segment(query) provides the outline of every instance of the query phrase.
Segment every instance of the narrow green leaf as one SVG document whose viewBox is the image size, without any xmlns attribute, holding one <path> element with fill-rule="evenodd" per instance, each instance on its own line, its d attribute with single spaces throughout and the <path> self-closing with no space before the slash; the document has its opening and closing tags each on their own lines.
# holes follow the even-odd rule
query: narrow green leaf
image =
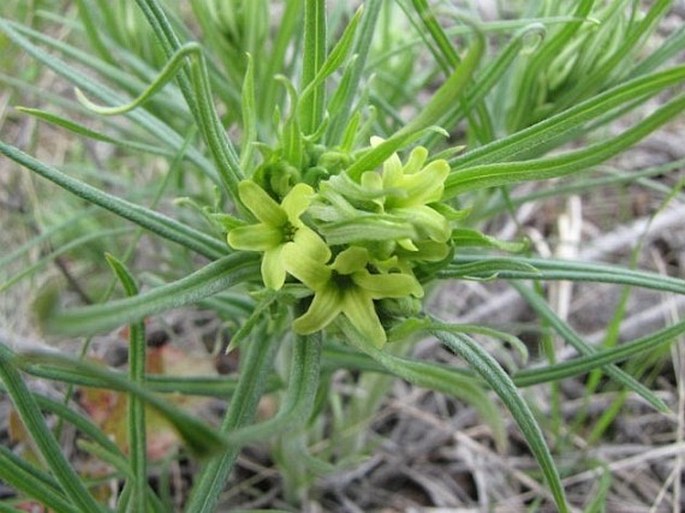
<svg viewBox="0 0 685 513">
<path fill-rule="evenodd" d="M 419 114 L 395 134 L 393 138 L 409 133 L 417 132 L 434 125 L 440 125 L 445 114 L 454 103 L 459 101 L 463 91 L 470 81 L 479 63 L 485 48 L 485 39 L 482 33 L 475 31 L 474 39 L 466 55 L 454 71 L 433 95 L 426 106 L 422 108 Z"/>
<path fill-rule="evenodd" d="M 92 455 L 99 460 L 109 465 L 124 478 L 128 480 L 125 484 L 126 487 L 133 478 L 133 474 L 126 455 L 118 453 L 114 453 L 105 449 L 101 445 L 79 438 L 76 441 L 77 448 Z"/>
<path fill-rule="evenodd" d="M 273 40 L 271 52 L 263 56 L 268 62 L 260 79 L 264 82 L 258 105 L 260 120 L 270 120 L 276 107 L 280 104 L 277 94 L 279 90 L 278 83 L 273 79 L 277 75 L 285 73 L 286 69 L 286 55 L 292 41 L 297 39 L 296 32 L 300 18 L 301 2 L 289 1 L 285 3 L 283 14 L 277 27 L 277 34 Z"/>
<path fill-rule="evenodd" d="M 59 484 L 55 481 L 49 475 L 38 469 L 33 467 L 17 456 L 4 446 L 0 446 L 0 479 L 18 492 L 38 501 L 43 505 L 52 509 L 57 513 L 78 513 L 82 511 L 67 500 L 59 489 Z"/>
<path fill-rule="evenodd" d="M 353 48 L 351 53 L 356 56 L 346 81 L 346 88 L 342 97 L 338 101 L 340 107 L 331 113 L 333 117 L 327 132 L 327 139 L 331 145 L 337 144 L 341 139 L 344 131 L 348 124 L 350 118 L 353 114 L 352 106 L 359 91 L 362 77 L 368 56 L 370 52 L 373 38 L 376 33 L 376 26 L 383 0 L 367 0 L 364 5 L 364 10 Z"/>
<path fill-rule="evenodd" d="M 303 133 L 301 129 L 301 116 L 298 116 L 299 104 L 299 97 L 296 88 L 287 77 L 280 75 L 275 78 L 283 84 L 288 92 L 292 112 L 284 124 L 282 131 L 283 154 L 285 159 L 292 165 L 298 168 L 301 167 L 304 161 L 304 140 Z"/>
<path fill-rule="evenodd" d="M 237 387 L 239 381 L 233 378 L 219 377 L 185 377 L 151 374 L 146 376 L 146 388 L 155 393 L 182 394 L 218 397 L 227 397 L 232 395 Z M 71 370 L 58 367 L 35 365 L 26 368 L 25 371 L 30 375 L 60 382 L 87 387 L 98 388 L 109 388 L 113 390 L 126 391 L 125 389 L 119 388 L 114 384 L 101 380 L 95 376 L 85 376 Z M 266 386 L 267 390 L 272 391 L 281 388 L 281 382 L 275 378 L 267 380 Z M 126 379 L 124 373 L 119 373 L 121 379 Z"/>
<path fill-rule="evenodd" d="M 131 394 L 128 401 L 128 431 L 129 451 L 132 473 L 133 502 L 137 511 L 145 511 L 147 500 L 147 464 L 146 425 L 144 404 L 141 399 Z M 146 354 L 145 326 L 143 321 L 133 322 L 129 327 L 129 349 L 128 353 L 130 382 L 143 386 L 145 378 Z M 105 254 L 108 263 L 115 273 L 128 296 L 133 297 L 138 294 L 138 287 L 132 275 L 123 263 L 110 254 Z"/>
<path fill-rule="evenodd" d="M 248 424 L 253 418 L 266 381 L 265 377 L 271 368 L 280 342 L 279 338 L 268 334 L 265 324 L 261 324 L 256 331 L 251 344 L 246 344 L 246 351 L 241 358 L 240 379 L 238 387 L 231 401 L 222 426 L 222 432 L 226 433 Z M 225 486 L 227 477 L 239 453 L 239 446 L 232 446 L 219 457 L 207 463 L 197 476 L 185 509 L 185 513 L 214 513 L 221 494 Z"/>
<path fill-rule="evenodd" d="M 528 246 L 526 242 L 513 242 L 501 241 L 495 238 L 482 233 L 476 230 L 464 228 L 453 229 L 451 238 L 456 247 L 462 247 L 466 246 L 475 247 L 487 247 L 515 253 L 525 250 Z"/>
<path fill-rule="evenodd" d="M 184 65 L 186 57 L 202 58 L 202 47 L 197 43 L 187 43 L 176 51 L 158 74 L 156 78 L 133 100 L 128 103 L 115 107 L 109 107 L 98 105 L 89 100 L 77 86 L 76 91 L 76 96 L 80 103 L 90 110 L 100 115 L 107 115 L 107 116 L 124 114 L 135 109 L 143 104 L 165 86 L 167 82 L 173 79 L 180 68 Z"/>
<path fill-rule="evenodd" d="M 64 128 L 78 135 L 95 140 L 104 142 L 128 149 L 166 156 L 173 156 L 174 152 L 158 146 L 115 138 L 100 132 L 89 129 L 82 124 L 43 110 L 17 106 L 16 109 L 21 112 L 32 116 L 57 126 Z"/>
<path fill-rule="evenodd" d="M 206 61 L 200 51 L 198 59 L 192 62 L 189 68 L 185 67 L 181 69 L 178 78 L 180 87 L 188 105 L 212 154 L 224 185 L 228 190 L 231 197 L 237 205 L 241 205 L 237 191 L 237 184 L 243 177 L 236 152 L 226 133 L 213 103 L 208 70 Z M 168 59 L 172 59 L 173 55 L 181 49 L 182 45 L 160 2 L 156 0 L 136 0 L 137 4 L 141 9 L 156 35 Z"/>
<path fill-rule="evenodd" d="M 610 491 L 613 480 L 612 472 L 610 470 L 604 463 L 603 466 L 603 471 L 599 481 L 591 494 L 591 499 L 585 508 L 583 513 L 606 513 L 606 509 L 608 493 Z"/>
<path fill-rule="evenodd" d="M 159 213 L 111 195 L 65 174 L 56 168 L 45 164 L 14 147 L 0 141 L 0 152 L 21 165 L 58 185 L 71 193 L 114 213 L 139 225 L 166 239 L 176 242 L 209 258 L 214 259 L 228 252 L 227 246 L 218 240 Z"/>
<path fill-rule="evenodd" d="M 57 401 L 33 391 L 32 396 L 40 409 L 54 414 L 73 425 L 79 432 L 88 436 L 105 450 L 115 455 L 124 456 L 116 444 L 97 426 L 92 421 L 66 405 L 62 402 Z M 0 391 L 6 392 L 6 388 L 0 383 Z M 26 369 L 27 374 L 32 374 L 31 369 Z M 104 386 L 104 382 L 100 384 Z"/>
<path fill-rule="evenodd" d="M 521 430 L 547 481 L 559 511 L 565 513 L 569 511 L 562 483 L 543 434 L 528 405 L 520 394 L 513 381 L 492 356 L 487 353 L 479 344 L 465 335 L 448 333 L 437 328 L 432 332 L 444 345 L 465 359 L 477 373 L 481 375 L 498 395 L 508 408 Z"/>
<path fill-rule="evenodd" d="M 556 381 L 585 373 L 592 370 L 627 359 L 642 352 L 653 350 L 661 345 L 671 343 L 685 332 L 685 320 L 646 336 L 610 349 L 599 351 L 565 362 L 538 369 L 529 369 L 518 372 L 515 376 L 516 385 L 524 387 L 543 382 Z M 654 404 L 659 410 L 664 408 L 660 405 Z"/>
<path fill-rule="evenodd" d="M 575 33 L 580 29 L 586 18 L 590 13 L 596 0 L 579 0 L 575 4 L 572 20 L 564 24 L 562 28 L 548 38 L 532 57 L 526 68 L 521 80 L 517 85 L 515 92 L 517 97 L 513 102 L 513 107 L 509 122 L 512 132 L 520 130 L 525 124 L 533 110 L 533 103 L 539 96 L 540 78 L 549 68 L 551 64 L 571 41 Z"/>
<path fill-rule="evenodd" d="M 130 232 L 131 228 L 118 228 L 120 229 L 105 230 L 95 233 L 87 233 L 68 242 L 58 247 L 35 262 L 22 268 L 20 272 L 13 274 L 6 282 L 0 282 L 0 292 L 5 291 L 23 279 L 33 275 L 36 271 L 61 255 L 99 239 L 111 240 L 120 235 Z"/>
<path fill-rule="evenodd" d="M 146 388 L 116 373 L 97 365 L 75 359 L 56 353 L 34 352 L 26 352 L 15 357 L 14 361 L 23 367 L 40 364 L 76 371 L 86 376 L 93 377 L 107 384 L 107 388 L 115 388 L 123 390 L 140 399 L 156 410 L 172 424 L 192 452 L 200 457 L 208 457 L 214 454 L 226 445 L 224 437 L 213 429 L 159 397 Z M 93 509 L 89 511 L 101 511 Z"/>
<path fill-rule="evenodd" d="M 0 18 L 0 28 L 18 45 L 43 64 L 75 85 L 106 102 L 114 104 L 124 102 L 123 98 L 108 87 L 82 71 L 57 58 L 31 42 L 21 34 L 26 32 L 32 37 L 51 45 L 63 52 L 75 53 L 73 47 L 67 46 L 49 37 L 27 28 L 4 20 Z M 171 127 L 144 110 L 135 110 L 128 114 L 129 118 L 139 125 L 148 134 L 158 139 L 173 151 L 183 144 L 184 138 Z M 213 180 L 218 182 L 216 171 L 211 164 L 197 148 L 190 147 L 188 151 L 188 158 L 197 165 L 208 176 Z M 92 55 L 84 54 L 82 59 L 86 65 L 93 61 Z M 120 70 L 116 70 L 117 75 L 121 75 Z"/>
<path fill-rule="evenodd" d="M 326 79 L 342 66 L 349 53 L 353 43 L 355 34 L 360 21 L 363 10 L 363 3 L 357 10 L 338 41 L 331 51 L 314 78 L 306 86 L 302 91 L 301 96 L 301 104 L 307 104 L 310 100 L 309 96 L 314 93 L 323 84 Z"/>
<path fill-rule="evenodd" d="M 625 70 L 628 58 L 632 54 L 642 51 L 645 38 L 663 17 L 665 13 L 672 5 L 673 0 L 656 0 L 644 16 L 639 22 L 633 24 L 633 27 L 624 34 L 617 49 L 595 69 L 593 73 L 586 77 L 578 86 L 571 89 L 557 99 L 559 104 L 571 104 L 597 90 L 601 85 L 605 84 L 612 74 L 617 74 L 616 80 L 625 74 Z"/>
<path fill-rule="evenodd" d="M 479 165 L 451 172 L 445 183 L 445 197 L 449 198 L 468 191 L 517 183 L 525 181 L 549 179 L 587 170 L 592 166 L 601 163 L 631 146 L 685 110 L 685 95 L 680 95 L 669 101 L 643 120 L 614 138 L 590 146 L 584 149 L 568 152 L 562 155 L 520 162 Z"/>
<path fill-rule="evenodd" d="M 326 11 L 325 0 L 304 0 L 304 45 L 302 61 L 302 84 L 306 87 L 315 80 L 321 69 L 326 57 Z M 325 90 L 322 82 L 318 85 L 314 86 L 306 102 L 300 105 L 300 118 L 302 129 L 305 134 L 310 134 L 316 131 L 323 119 L 325 96 Z"/>
<path fill-rule="evenodd" d="M 19 415 L 27 430 L 52 472 L 64 493 L 79 511 L 83 513 L 93 513 L 106 511 L 89 493 L 80 478 L 63 455 L 59 444 L 48 426 L 31 394 L 16 368 L 14 354 L 4 343 L 0 341 L 0 376 Z"/>
<path fill-rule="evenodd" d="M 243 445 L 255 441 L 277 435 L 281 435 L 305 426 L 312 412 L 316 395 L 318 389 L 321 359 L 321 333 L 310 336 L 302 337 L 295 337 L 288 386 L 279 411 L 274 417 L 264 422 L 239 429 L 228 434 L 228 439 L 231 444 Z"/>
<path fill-rule="evenodd" d="M 335 322 L 344 332 L 351 343 L 380 364 L 392 374 L 408 381 L 418 386 L 437 391 L 456 397 L 463 400 L 474 407 L 493 430 L 493 436 L 498 446 L 502 451 L 506 447 L 507 439 L 501 417 L 495 405 L 488 397 L 479 383 L 471 377 L 456 372 L 452 369 L 430 363 L 399 357 L 377 348 L 370 342 L 362 338 L 354 327 L 344 317 Z"/>
<path fill-rule="evenodd" d="M 241 169 L 246 170 L 251 168 L 254 149 L 254 143 L 257 139 L 257 112 L 254 77 L 254 64 L 252 55 L 247 53 L 247 67 L 242 87 L 242 137 L 241 144 L 240 165 Z"/>
<path fill-rule="evenodd" d="M 147 316 L 196 302 L 257 275 L 257 259 L 255 254 L 243 252 L 224 257 L 179 280 L 132 297 L 113 301 L 100 305 L 95 305 L 58 312 L 53 311 L 42 321 L 47 331 L 68 335 L 77 335 L 92 334 L 113 329 L 131 322 L 139 321 Z"/>
<path fill-rule="evenodd" d="M 462 118 L 464 114 L 469 112 L 474 107 L 479 104 L 496 85 L 501 82 L 502 78 L 520 55 L 532 46 L 530 41 L 542 41 L 546 33 L 545 25 L 534 23 L 520 29 L 499 53 L 496 58 L 488 62 L 485 58 L 483 69 L 474 76 L 474 84 L 465 91 L 465 97 L 462 101 L 454 103 L 449 109 L 443 119 L 442 125 L 447 131 L 452 130 Z M 433 135 L 426 141 L 426 147 L 431 148 L 437 140 L 437 136 Z M 462 152 L 458 151 L 452 155 Z"/>
<path fill-rule="evenodd" d="M 597 351 L 579 337 L 569 325 L 560 319 L 543 299 L 530 288 L 520 283 L 512 283 L 512 285 L 517 291 L 539 315 L 543 317 L 552 327 L 562 337 L 582 354 L 588 356 L 595 354 Z M 637 381 L 631 376 L 614 365 L 610 365 L 603 369 L 610 377 L 619 383 L 633 391 L 641 396 L 653 406 L 660 411 L 669 411 L 668 406 L 649 389 Z"/>
<path fill-rule="evenodd" d="M 685 81 L 685 65 L 675 67 L 644 77 L 640 77 L 610 89 L 532 126 L 519 131 L 449 160 L 453 171 L 480 165 L 515 160 L 516 155 L 523 153 L 535 153 L 536 148 L 544 147 L 552 142 L 560 139 L 568 132 L 577 130 L 589 121 L 637 99 L 647 100 L 648 98 L 669 87 Z"/>
<path fill-rule="evenodd" d="M 476 260 L 463 263 L 450 265 L 445 269 L 438 272 L 438 278 L 457 278 L 488 281 L 499 278 L 503 275 L 519 272 L 527 276 L 540 276 L 537 268 L 526 262 L 522 262 L 508 258 L 491 257 L 487 256 L 482 261 Z M 461 262 L 466 259 L 460 259 Z"/>
<path fill-rule="evenodd" d="M 568 260 L 519 257 L 520 256 L 495 257 L 487 255 L 473 255 L 459 254 L 454 257 L 455 266 L 446 268 L 437 275 L 442 278 L 459 277 L 464 275 L 464 270 L 468 266 L 475 266 L 467 273 L 476 277 L 482 274 L 483 279 L 492 275 L 492 271 L 486 268 L 481 271 L 476 267 L 492 262 L 494 266 L 500 266 L 496 273 L 500 278 L 510 280 L 562 280 L 610 283 L 637 286 L 643 288 L 681 294 L 685 294 L 685 280 L 649 272 L 632 270 L 623 267 Z"/>
<path fill-rule="evenodd" d="M 106 44 L 101 36 L 95 21 L 93 18 L 91 9 L 85 0 L 76 0 L 76 4 L 78 8 L 78 14 L 86 34 L 92 46 L 102 59 L 113 63 L 112 53 L 108 49 Z"/>
<path fill-rule="evenodd" d="M 680 54 L 685 48 L 685 24 L 677 30 L 670 34 L 665 41 L 661 42 L 658 48 L 637 64 L 631 71 L 628 77 L 632 78 L 647 74 L 652 72 L 670 59 Z"/>
<path fill-rule="evenodd" d="M 427 0 L 412 0 L 412 3 L 417 13 L 418 17 L 432 38 L 443 59 L 452 70 L 459 64 L 460 59 L 456 51 L 429 6 Z"/>
<path fill-rule="evenodd" d="M 252 332 L 258 324 L 264 321 L 265 317 L 269 315 L 269 310 L 272 304 L 279 299 L 280 294 L 278 292 L 266 289 L 264 297 L 254 307 L 248 318 L 243 322 L 236 332 L 232 335 L 231 340 L 226 350 L 226 355 L 234 349 L 240 346 L 243 341 L 249 338 Z"/>
</svg>

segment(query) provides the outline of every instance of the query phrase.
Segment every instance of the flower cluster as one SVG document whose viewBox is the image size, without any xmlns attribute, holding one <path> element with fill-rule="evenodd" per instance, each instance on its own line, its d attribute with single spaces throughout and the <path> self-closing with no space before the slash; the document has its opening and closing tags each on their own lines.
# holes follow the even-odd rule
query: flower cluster
<svg viewBox="0 0 685 513">
<path fill-rule="evenodd" d="M 235 249 L 263 252 L 261 274 L 266 287 L 277 290 L 283 286 L 288 276 L 305 286 L 314 295 L 305 313 L 293 321 L 293 330 L 304 335 L 324 329 L 342 314 L 375 346 L 381 347 L 387 339 L 379 313 L 378 301 L 423 297 L 423 290 L 416 273 L 425 264 L 444 260 L 449 255 L 451 230 L 445 205 L 439 204 L 450 167 L 444 159 L 427 162 L 428 152 L 424 147 L 416 147 L 404 164 L 396 153 L 385 160 L 380 170 L 367 170 L 357 182 L 343 171 L 330 175 L 314 184 L 297 183 L 281 198 L 275 198 L 255 181 L 247 180 L 239 185 L 240 200 L 256 219 L 257 223 L 237 227 L 228 232 L 228 243 Z M 373 137 L 372 147 L 383 141 Z"/>
</svg>

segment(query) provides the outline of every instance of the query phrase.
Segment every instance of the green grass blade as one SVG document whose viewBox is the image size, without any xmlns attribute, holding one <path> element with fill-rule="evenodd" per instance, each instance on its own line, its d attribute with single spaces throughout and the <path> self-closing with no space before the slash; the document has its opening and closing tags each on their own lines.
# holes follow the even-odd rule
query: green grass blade
<svg viewBox="0 0 685 513">
<path fill-rule="evenodd" d="M 81 237 L 76 238 L 60 246 L 56 249 L 32 264 L 25 267 L 19 272 L 12 275 L 6 282 L 0 282 L 0 292 L 5 291 L 21 280 L 32 275 L 39 269 L 59 256 L 96 240 L 103 239 L 111 240 L 115 237 L 130 232 L 130 228 L 118 228 L 120 229 L 105 230 L 95 233 L 88 233 Z"/>
<path fill-rule="evenodd" d="M 364 5 L 364 10 L 352 52 L 357 57 L 352 65 L 344 95 L 339 101 L 341 107 L 337 112 L 333 111 L 326 138 L 331 145 L 335 145 L 340 142 L 352 114 L 352 105 L 359 90 L 362 77 L 373 38 L 376 32 L 376 26 L 383 0 L 368 0 Z"/>
<path fill-rule="evenodd" d="M 62 454 L 60 446 L 47 425 L 36 403 L 14 364 L 14 356 L 12 352 L 4 343 L 0 342 L 0 376 L 23 423 L 65 494 L 81 513 L 93 513 L 106 511 L 90 494 L 79 477 Z"/>
<path fill-rule="evenodd" d="M 561 363 L 538 369 L 531 369 L 518 372 L 515 377 L 516 384 L 523 387 L 544 382 L 554 381 L 582 374 L 609 364 L 620 362 L 642 352 L 653 350 L 659 346 L 671 343 L 679 336 L 685 333 L 685 320 L 649 335 L 607 350 L 598 351 L 592 355 L 576 358 L 567 362 Z"/>
<path fill-rule="evenodd" d="M 132 486 L 133 502 L 136 511 L 145 511 L 147 500 L 147 463 L 146 426 L 144 403 L 140 398 L 130 394 L 128 401 L 128 431 L 129 453 L 133 482 Z M 130 381 L 143 387 L 145 378 L 146 354 L 145 326 L 143 320 L 132 323 L 129 327 L 129 349 L 128 353 Z M 106 258 L 122 285 L 128 297 L 135 297 L 139 291 L 134 278 L 124 264 L 111 255 L 107 254 Z"/>
<path fill-rule="evenodd" d="M 438 329 L 432 332 L 445 346 L 464 358 L 479 375 L 490 385 L 507 407 L 516 421 L 523 434 L 547 481 L 559 511 L 563 513 L 569 512 L 563 487 L 555 464 L 545 441 L 544 436 L 528 405 L 520 394 L 512 380 L 492 356 L 487 353 L 477 342 L 462 334 L 452 334 Z"/>
<path fill-rule="evenodd" d="M 468 274 L 477 277 L 487 279 L 495 275 L 500 278 L 510 280 L 562 280 L 595 282 L 628 285 L 649 289 L 680 294 L 685 294 L 685 280 L 644 271 L 638 271 L 621 267 L 577 261 L 554 259 L 546 259 L 512 256 L 506 257 L 483 255 L 467 255 L 463 254 L 454 257 L 455 266 L 446 268 L 437 275 L 441 278 L 460 277 L 465 275 L 460 266 L 484 265 L 490 263 L 495 265 L 491 268 L 479 271 L 475 268 Z"/>
<path fill-rule="evenodd" d="M 418 386 L 444 393 L 463 400 L 474 407 L 493 430 L 493 436 L 500 449 L 506 447 L 507 439 L 504 427 L 497 409 L 478 382 L 471 377 L 456 372 L 452 369 L 430 363 L 399 357 L 379 349 L 362 339 L 355 328 L 345 319 L 341 319 L 337 321 L 347 336 L 350 342 L 377 362 L 391 374 L 406 380 Z"/>
<path fill-rule="evenodd" d="M 270 370 L 280 342 L 277 336 L 267 336 L 267 327 L 263 324 L 257 329 L 251 343 L 246 345 L 247 351 L 241 359 L 240 376 L 239 384 L 227 411 L 222 427 L 222 432 L 229 432 L 248 424 L 254 417 L 259 399 L 262 394 L 266 375 Z M 218 457 L 207 464 L 198 475 L 190 494 L 184 513 L 214 513 L 219 497 L 225 486 L 227 478 L 239 453 L 239 446 L 233 446 Z"/>
<path fill-rule="evenodd" d="M 588 356 L 596 354 L 596 350 L 588 344 L 566 323 L 559 318 L 542 298 L 531 289 L 523 284 L 513 283 L 512 285 L 533 309 L 565 340 L 583 355 Z M 612 379 L 641 396 L 656 409 L 664 412 L 669 411 L 669 407 L 650 390 L 624 371 L 614 365 L 610 365 L 603 369 Z"/>
<path fill-rule="evenodd" d="M 40 364 L 75 371 L 89 377 L 93 377 L 107 384 L 107 388 L 114 388 L 123 390 L 140 399 L 159 412 L 167 420 L 172 424 L 192 452 L 199 457 L 209 457 L 225 446 L 226 442 L 223 436 L 210 427 L 159 397 L 146 388 L 115 372 L 110 371 L 98 365 L 64 356 L 56 353 L 34 352 L 26 352 L 15 357 L 14 361 L 24 367 Z"/>
<path fill-rule="evenodd" d="M 118 104 L 125 101 L 121 96 L 78 69 L 65 63 L 37 46 L 19 32 L 25 32 L 48 43 L 57 44 L 52 39 L 18 25 L 7 22 L 0 18 L 0 27 L 11 39 L 15 43 L 36 59 L 72 83 L 107 103 Z M 136 110 L 128 114 L 129 118 L 138 124 L 148 134 L 155 137 L 164 143 L 164 145 L 174 150 L 183 145 L 184 138 L 171 127 L 144 110 Z M 208 160 L 195 147 L 189 147 L 188 158 L 193 162 L 211 179 L 218 182 L 216 171 Z M 56 45 L 61 49 L 65 45 Z"/>
<path fill-rule="evenodd" d="M 445 197 L 449 198 L 468 191 L 518 183 L 523 181 L 540 180 L 563 176 L 583 171 L 612 157 L 628 148 L 685 110 L 685 95 L 681 95 L 665 104 L 643 120 L 614 138 L 593 145 L 581 150 L 572 151 L 558 156 L 519 162 L 482 165 L 452 171 L 445 183 Z"/>
<path fill-rule="evenodd" d="M 302 84 L 304 89 L 313 84 L 311 91 L 300 105 L 299 113 L 301 126 L 305 136 L 314 133 L 322 122 L 323 118 L 325 99 L 325 91 L 323 81 L 316 85 L 315 81 L 324 63 L 326 56 L 326 11 L 325 0 L 304 0 L 304 45 L 302 61 Z"/>
<path fill-rule="evenodd" d="M 62 495 L 58 484 L 47 474 L 38 469 L 33 467 L 17 456 L 4 446 L 0 446 L 0 480 L 13 488 L 18 492 L 38 501 L 43 505 L 52 509 L 57 513 L 78 513 L 82 511 L 72 504 Z M 20 511 L 12 509 L 12 511 Z"/>
<path fill-rule="evenodd" d="M 46 312 L 47 317 L 42 321 L 45 328 L 49 331 L 66 335 L 79 335 L 92 334 L 117 328 L 128 323 L 138 321 L 147 316 L 196 302 L 255 276 L 257 272 L 257 260 L 255 255 L 243 252 L 224 257 L 185 277 L 169 284 L 151 290 L 142 294 L 123 299 L 111 301 L 105 304 L 76 308 L 62 312 L 56 311 Z"/>
<path fill-rule="evenodd" d="M 49 112 L 38 109 L 23 107 L 15 107 L 18 111 L 32 116 L 52 124 L 66 129 L 80 136 L 103 142 L 109 143 L 122 148 L 153 154 L 168 156 L 173 156 L 174 152 L 170 150 L 156 146 L 112 137 L 100 132 L 89 129 L 81 124 Z"/>
<path fill-rule="evenodd" d="M 685 79 L 685 66 L 678 66 L 644 77 L 640 77 L 615 87 L 532 126 L 449 160 L 453 170 L 486 164 L 514 160 L 517 155 L 523 153 L 535 153 L 536 147 L 542 147 L 563 137 L 566 133 L 576 131 L 586 123 L 638 98 L 646 99 L 669 87 L 682 83 Z"/>
<path fill-rule="evenodd" d="M 311 415 L 319 384 L 321 357 L 321 334 L 317 334 L 307 337 L 295 337 L 290 372 L 290 380 L 280 409 L 274 417 L 262 423 L 245 427 L 229 433 L 228 437 L 229 443 L 241 445 L 276 435 L 282 435 L 303 427 Z"/>
<path fill-rule="evenodd" d="M 45 164 L 14 147 L 0 141 L 0 152 L 24 167 L 49 180 L 70 192 L 84 199 L 135 223 L 166 239 L 176 242 L 211 259 L 215 259 L 228 252 L 226 245 L 214 238 L 187 226 L 159 213 L 111 195 L 65 174 L 56 168 Z"/>
<path fill-rule="evenodd" d="M 237 185 L 243 176 L 238 157 L 233 145 L 228 137 L 213 103 L 208 69 L 206 61 L 200 51 L 199 58 L 192 62 L 189 67 L 183 67 L 177 77 L 181 90 L 214 159 L 223 184 L 236 204 L 240 205 L 239 197 L 237 191 Z M 154 31 L 168 59 L 172 57 L 183 47 L 161 4 L 156 0 L 136 0 L 137 4 L 141 9 Z"/>
</svg>

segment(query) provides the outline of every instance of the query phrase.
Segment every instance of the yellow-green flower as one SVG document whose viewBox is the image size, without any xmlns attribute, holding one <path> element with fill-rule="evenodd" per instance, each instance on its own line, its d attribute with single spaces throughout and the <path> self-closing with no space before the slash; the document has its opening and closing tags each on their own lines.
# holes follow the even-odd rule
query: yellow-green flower
<svg viewBox="0 0 685 513">
<path fill-rule="evenodd" d="M 451 231 L 447 219 L 428 204 L 440 201 L 444 191 L 444 183 L 449 173 L 449 164 L 443 159 L 435 160 L 424 166 L 429 153 L 425 147 L 419 146 L 413 149 L 404 167 L 396 152 L 384 162 L 380 180 L 376 172 L 368 172 L 362 175 L 362 186 L 379 187 L 385 190 L 398 191 L 402 194 L 388 194 L 382 201 L 384 211 L 413 224 L 422 236 L 438 242 L 445 242 L 449 239 Z M 375 137 L 370 141 L 374 146 L 380 144 L 382 139 Z M 412 245 L 411 241 L 402 241 L 409 250 Z"/>
<path fill-rule="evenodd" d="M 361 174 L 359 183 L 344 173 L 333 177 L 321 184 L 319 197 L 313 205 L 312 216 L 323 222 L 320 231 L 329 242 L 368 245 L 369 241 L 393 241 L 409 251 L 416 251 L 419 242 L 428 240 L 444 244 L 449 241 L 451 233 L 450 222 L 444 214 L 445 206 L 438 206 L 444 192 L 444 183 L 450 171 L 449 163 L 442 158 L 426 163 L 429 150 L 420 146 L 413 149 L 404 165 L 396 152 L 383 162 L 381 170 L 370 170 Z M 378 146 L 383 140 L 375 136 L 371 140 L 371 146 Z"/>
<path fill-rule="evenodd" d="M 293 247 L 284 248 L 282 253 L 287 271 L 314 292 L 314 297 L 307 311 L 293 322 L 294 331 L 301 334 L 307 334 L 322 330 L 342 314 L 365 336 L 377 347 L 382 347 L 387 338 L 375 309 L 374 300 L 386 298 L 401 298 L 409 296 L 423 297 L 423 288 L 413 275 L 402 273 L 389 273 L 373 274 L 368 270 L 369 254 L 365 248 L 353 246 L 340 253 L 331 265 L 327 265 L 308 256 L 304 256 Z"/>
<path fill-rule="evenodd" d="M 239 183 L 239 194 L 243 203 L 254 215 L 260 223 L 235 228 L 228 233 L 227 239 L 229 244 L 236 249 L 263 252 L 261 267 L 262 278 L 266 287 L 277 290 L 283 286 L 286 275 L 286 270 L 283 262 L 282 253 L 285 248 L 291 248 L 293 254 L 299 257 L 305 257 L 316 262 L 326 262 L 330 259 L 331 253 L 327 245 L 314 231 L 304 224 L 300 218 L 309 206 L 314 194 L 313 188 L 303 183 L 299 183 L 292 188 L 279 205 L 260 187 L 253 181 L 247 180 Z"/>
</svg>

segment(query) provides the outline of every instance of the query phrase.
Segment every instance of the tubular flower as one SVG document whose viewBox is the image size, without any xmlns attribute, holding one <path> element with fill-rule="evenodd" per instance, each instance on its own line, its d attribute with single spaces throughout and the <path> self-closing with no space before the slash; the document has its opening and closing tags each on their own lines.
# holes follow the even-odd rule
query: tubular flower
<svg viewBox="0 0 685 513">
<path fill-rule="evenodd" d="M 239 183 L 239 195 L 243 203 L 257 219 L 259 223 L 235 228 L 228 233 L 227 242 L 235 249 L 263 252 L 261 267 L 262 278 L 266 287 L 277 290 L 283 286 L 286 275 L 286 270 L 281 253 L 288 247 L 295 258 L 304 257 L 316 262 L 327 262 L 330 258 L 331 254 L 327 245 L 314 231 L 304 224 L 300 218 L 309 206 L 314 194 L 313 188 L 303 183 L 299 183 L 292 188 L 279 205 L 255 182 L 247 180 Z"/>
<path fill-rule="evenodd" d="M 409 251 L 418 252 L 419 245 L 426 240 L 445 245 L 445 250 L 451 234 L 450 220 L 445 216 L 445 206 L 439 204 L 444 192 L 444 184 L 450 169 L 447 161 L 439 159 L 426 163 L 429 150 L 421 146 L 414 148 L 404 165 L 396 152 L 384 161 L 380 170 L 369 170 L 362 173 L 358 183 L 343 172 L 320 183 L 319 193 L 310 210 L 311 217 L 320 222 L 319 230 L 329 243 L 362 245 L 372 250 L 371 243 L 376 244 L 381 241 L 392 242 Z M 371 140 L 371 146 L 378 146 L 383 140 L 374 136 Z M 386 258 L 379 254 L 377 258 Z"/>
<path fill-rule="evenodd" d="M 309 256 L 303 255 L 292 245 L 283 249 L 282 255 L 288 272 L 313 291 L 314 297 L 307 311 L 293 322 L 293 328 L 297 333 L 307 334 L 322 330 L 342 314 L 365 336 L 377 347 L 381 348 L 387 339 L 385 332 L 376 311 L 373 301 L 386 298 L 402 298 L 411 295 L 422 298 L 424 290 L 413 275 L 402 273 L 389 273 L 373 274 L 368 270 L 369 258 L 368 250 L 357 246 L 350 247 L 339 254 L 332 264 L 328 265 Z"/>
<path fill-rule="evenodd" d="M 444 182 L 449 173 L 449 165 L 446 160 L 438 159 L 424 166 L 429 151 L 424 147 L 419 146 L 413 149 L 404 167 L 397 153 L 390 156 L 383 164 L 381 179 L 383 189 L 390 190 L 399 190 L 402 194 L 386 196 L 383 203 L 384 210 L 389 213 L 414 224 L 419 234 L 437 242 L 446 242 L 449 238 L 451 231 L 447 219 L 428 205 L 440 200 L 444 191 Z M 375 137 L 371 141 L 372 145 L 377 145 L 383 140 Z"/>
</svg>

